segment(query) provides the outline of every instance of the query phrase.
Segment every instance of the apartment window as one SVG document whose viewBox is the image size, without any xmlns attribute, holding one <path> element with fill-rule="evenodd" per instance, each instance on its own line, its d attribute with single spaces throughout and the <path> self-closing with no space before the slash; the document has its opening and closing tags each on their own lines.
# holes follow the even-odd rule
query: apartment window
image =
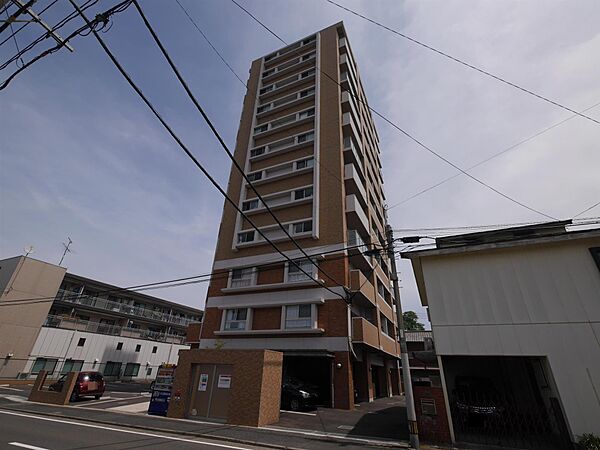
<svg viewBox="0 0 600 450">
<path fill-rule="evenodd" d="M 308 159 L 307 159 L 299 161 L 296 162 L 296 170 L 301 170 L 307 168 L 312 168 L 314 165 L 314 159 L 312 158 Z"/>
<path fill-rule="evenodd" d="M 78 372 L 82 369 L 84 361 L 82 360 L 78 360 L 66 359 L 61 370 L 61 374 L 63 374 L 71 372 Z"/>
<path fill-rule="evenodd" d="M 304 111 L 298 114 L 298 118 L 299 120 L 310 117 L 314 116 L 315 110 L 316 109 L 312 108 L 311 109 Z"/>
<path fill-rule="evenodd" d="M 301 73 L 300 77 L 301 79 L 305 78 L 310 77 L 310 76 L 315 74 L 315 69 L 313 68 L 314 69 L 310 69 Z"/>
<path fill-rule="evenodd" d="M 253 157 L 255 157 L 261 155 L 265 153 L 265 147 L 263 146 L 264 147 L 259 147 L 251 150 L 250 152 L 250 156 Z"/>
<path fill-rule="evenodd" d="M 257 134 L 265 132 L 268 130 L 268 124 L 263 124 L 265 125 L 261 125 L 254 128 L 254 134 Z"/>
<path fill-rule="evenodd" d="M 310 221 L 305 221 L 293 224 L 293 233 L 295 234 L 299 234 L 303 233 L 312 232 L 312 220 L 308 220 Z"/>
<path fill-rule="evenodd" d="M 311 89 L 307 89 L 300 92 L 300 98 L 306 97 L 314 94 L 315 93 L 315 89 L 313 88 L 309 88 Z"/>
<path fill-rule="evenodd" d="M 377 290 L 379 295 L 383 298 L 385 298 L 385 288 L 383 284 L 378 279 L 377 282 Z"/>
<path fill-rule="evenodd" d="M 38 374 L 42 370 L 46 370 L 49 375 L 53 374 L 57 364 L 58 359 L 50 358 L 36 358 L 31 370 L 31 374 Z"/>
<path fill-rule="evenodd" d="M 316 40 L 316 36 L 314 35 L 302 41 L 302 45 L 306 45 Z"/>
<path fill-rule="evenodd" d="M 308 187 L 306 188 L 298 189 L 294 191 L 294 200 L 299 200 L 312 197 L 313 195 L 313 189 L 312 187 Z"/>
<path fill-rule="evenodd" d="M 238 234 L 238 243 L 243 243 L 250 242 L 254 241 L 254 231 L 249 231 L 245 232 L 242 232 Z"/>
<path fill-rule="evenodd" d="M 271 104 L 266 104 L 268 105 L 259 106 L 257 109 L 257 113 L 259 114 L 263 112 L 268 111 L 270 108 L 271 110 Z"/>
<path fill-rule="evenodd" d="M 388 326 L 388 321 L 386 317 L 381 313 L 380 312 L 380 317 L 381 329 L 384 333 L 388 335 L 390 334 Z"/>
<path fill-rule="evenodd" d="M 254 199 L 252 200 L 246 201 L 242 203 L 242 210 L 245 211 L 246 211 L 258 208 L 259 204 L 259 200 L 258 199 Z"/>
<path fill-rule="evenodd" d="M 299 135 L 298 136 L 298 143 L 306 142 L 314 139 L 314 132 L 310 132 Z"/>
<path fill-rule="evenodd" d="M 263 78 L 264 77 L 267 77 L 274 73 L 275 71 L 275 69 L 269 69 L 271 70 L 267 70 L 262 73 Z"/>
<path fill-rule="evenodd" d="M 140 367 L 140 363 L 127 363 L 125 367 L 124 374 L 124 376 L 129 377 L 134 377 L 138 375 Z"/>
<path fill-rule="evenodd" d="M 141 350 L 141 344 L 137 344 L 135 348 L 135 352 L 140 352 Z"/>
<path fill-rule="evenodd" d="M 260 90 L 260 94 L 263 94 L 268 92 L 274 89 L 274 87 L 273 85 L 269 85 L 269 86 L 264 87 Z"/>
<path fill-rule="evenodd" d="M 146 370 L 146 376 L 151 376 L 152 374 L 152 368 L 150 367 L 149 366 Z"/>
<path fill-rule="evenodd" d="M 307 304 L 305 305 L 296 305 L 286 306 L 285 319 L 285 329 L 312 328 L 312 304 Z"/>
<path fill-rule="evenodd" d="M 266 62 L 276 57 L 277 55 L 277 53 L 273 53 L 273 54 L 268 55 L 264 58 L 265 62 Z"/>
<path fill-rule="evenodd" d="M 158 347 L 157 346 L 153 346 L 152 351 L 153 354 L 156 354 L 157 352 Z"/>
<path fill-rule="evenodd" d="M 117 351 L 121 351 L 123 347 L 123 342 L 118 342 L 116 348 Z"/>
<path fill-rule="evenodd" d="M 79 338 L 77 346 L 79 347 L 83 347 L 85 345 L 86 339 L 87 338 Z"/>
<path fill-rule="evenodd" d="M 275 128 L 280 127 L 293 122 L 297 120 L 295 115 L 291 115 L 274 121 L 271 124 L 272 128 Z"/>
<path fill-rule="evenodd" d="M 305 61 L 314 57 L 315 57 L 316 53 L 314 52 L 312 52 L 308 54 L 302 56 L 301 60 L 304 61 Z"/>
<path fill-rule="evenodd" d="M 246 328 L 246 323 L 248 311 L 247 308 L 237 308 L 235 309 L 230 309 L 226 310 L 225 322 L 224 327 L 225 330 L 242 330 Z"/>
<path fill-rule="evenodd" d="M 105 367 L 105 369 L 103 373 L 105 376 L 113 376 L 118 377 L 120 374 L 122 364 L 121 362 L 117 362 L 107 361 Z"/>
<path fill-rule="evenodd" d="M 230 287 L 234 288 L 237 287 L 242 287 L 249 286 L 253 284 L 253 268 L 244 268 L 242 269 L 233 269 L 231 272 L 231 280 Z"/>
<path fill-rule="evenodd" d="M 287 282 L 297 282 L 309 280 L 314 278 L 314 266 L 312 262 L 306 260 L 304 261 L 296 261 L 295 260 L 296 264 L 291 263 L 287 263 Z M 309 278 L 305 273 L 305 272 L 313 275 Z"/>
</svg>

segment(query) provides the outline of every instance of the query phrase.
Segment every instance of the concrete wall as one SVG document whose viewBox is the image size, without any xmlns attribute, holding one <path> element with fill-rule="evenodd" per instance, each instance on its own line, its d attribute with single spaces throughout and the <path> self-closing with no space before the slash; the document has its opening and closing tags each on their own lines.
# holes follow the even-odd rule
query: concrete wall
<svg viewBox="0 0 600 450">
<path fill-rule="evenodd" d="M 25 372 L 30 372 L 35 357 L 47 357 L 60 359 L 55 369 L 60 370 L 65 359 L 83 360 L 85 362 L 82 370 L 96 370 L 103 372 L 106 361 L 122 362 L 122 372 L 126 363 L 140 363 L 139 376 L 132 378 L 140 380 L 148 379 L 153 380 L 156 375 L 157 366 L 163 363 L 177 363 L 179 350 L 188 349 L 189 346 L 163 343 L 117 336 L 104 335 L 78 331 L 43 327 L 31 353 L 32 360 L 28 362 L 25 368 Z M 146 376 L 147 362 L 152 369 L 152 373 Z M 83 346 L 78 346 L 79 338 L 86 338 Z M 117 351 L 117 346 L 119 342 L 123 343 L 122 349 Z M 138 343 L 141 347 L 140 352 L 134 352 Z M 156 353 L 152 353 L 154 346 L 158 347 Z M 94 364 L 95 359 L 99 361 Z M 56 376 L 56 372 L 51 376 Z"/>
<path fill-rule="evenodd" d="M 0 285 L 3 289 L 0 295 L 0 378 L 13 378 L 22 370 L 46 317 L 64 276 L 66 269 L 30 258 L 16 257 L 0 261 Z M 37 301 L 18 302 L 27 299 L 41 299 Z"/>
<path fill-rule="evenodd" d="M 569 426 L 573 435 L 588 433 L 600 434 L 600 324 L 600 272 L 589 251 L 590 247 L 600 246 L 600 238 L 590 238 L 550 244 L 525 246 L 468 253 L 425 257 L 421 258 L 427 299 L 438 355 L 470 355 L 547 356 L 560 396 Z"/>
</svg>

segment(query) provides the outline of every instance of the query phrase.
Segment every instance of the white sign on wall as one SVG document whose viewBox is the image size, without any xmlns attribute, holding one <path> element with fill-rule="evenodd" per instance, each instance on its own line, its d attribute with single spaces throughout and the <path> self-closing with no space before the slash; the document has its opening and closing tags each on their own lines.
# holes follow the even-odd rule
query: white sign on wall
<svg viewBox="0 0 600 450">
<path fill-rule="evenodd" d="M 231 385 L 231 375 L 219 375 L 218 382 L 218 386 L 216 387 L 220 388 L 229 389 Z"/>
<path fill-rule="evenodd" d="M 200 377 L 198 389 L 200 391 L 205 391 L 207 390 L 208 378 L 209 377 L 208 374 L 201 374 Z"/>
</svg>

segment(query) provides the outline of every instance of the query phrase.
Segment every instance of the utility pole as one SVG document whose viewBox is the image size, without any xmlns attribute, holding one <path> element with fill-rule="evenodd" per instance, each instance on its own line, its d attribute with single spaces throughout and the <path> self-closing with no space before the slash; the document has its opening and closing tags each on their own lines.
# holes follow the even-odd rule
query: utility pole
<svg viewBox="0 0 600 450">
<path fill-rule="evenodd" d="M 387 251 L 391 267 L 391 277 L 393 284 L 398 326 L 398 332 L 400 345 L 403 380 L 405 391 L 405 395 L 410 437 L 410 445 L 416 449 L 420 449 L 418 430 L 410 370 L 404 327 L 403 316 L 400 298 L 400 292 L 395 258 L 393 232 L 391 226 L 386 224 Z"/>
<path fill-rule="evenodd" d="M 65 257 L 65 255 L 69 252 L 70 254 L 71 250 L 69 248 L 73 241 L 72 241 L 70 237 L 68 237 L 68 242 L 67 244 L 63 243 L 62 244 L 64 247 L 64 251 L 60 260 L 58 264 L 60 266 L 62 263 Z"/>
<path fill-rule="evenodd" d="M 52 29 L 46 22 L 42 20 L 38 14 L 37 14 L 25 4 L 24 4 L 22 0 L 12 0 L 12 2 L 22 9 L 23 8 L 24 13 L 28 14 L 32 18 L 34 22 L 36 22 L 43 28 L 47 31 L 48 35 L 54 39 L 57 43 L 62 45 L 70 51 L 73 52 L 74 50 L 72 46 L 63 40 L 61 36 Z"/>
</svg>

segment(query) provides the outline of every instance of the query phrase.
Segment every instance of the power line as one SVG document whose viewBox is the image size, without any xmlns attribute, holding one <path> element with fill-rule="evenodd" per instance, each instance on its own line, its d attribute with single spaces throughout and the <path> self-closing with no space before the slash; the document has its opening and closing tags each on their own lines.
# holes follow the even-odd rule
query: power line
<svg viewBox="0 0 600 450">
<path fill-rule="evenodd" d="M 341 284 L 321 268 L 318 267 L 318 264 L 311 260 L 306 252 L 289 232 L 287 228 L 281 223 L 267 203 L 255 187 L 252 182 L 231 152 L 216 128 L 194 95 L 156 33 L 146 17 L 137 0 L 132 0 L 145 25 L 182 86 L 190 99 L 207 124 L 234 165 L 243 177 L 246 182 L 250 187 L 264 206 L 269 215 L 273 218 L 279 227 L 299 251 L 324 275 L 337 285 Z M 299 268 L 301 266 L 295 265 Z"/>
<path fill-rule="evenodd" d="M 12 36 L 17 52 L 18 53 L 20 53 L 20 49 L 16 38 L 16 34 L 13 27 L 12 21 L 10 21 L 10 17 L 8 11 L 9 10 L 5 10 L 7 18 L 9 21 L 10 28 L 11 32 L 11 36 L 8 37 L 5 41 L 9 39 Z M 20 61 L 22 67 L 25 64 L 22 58 L 22 57 L 18 59 L 16 63 L 18 68 L 18 62 Z"/>
<path fill-rule="evenodd" d="M 211 281 L 221 279 L 228 278 L 231 268 L 218 270 L 203 274 L 135 285 L 121 288 L 116 287 L 114 288 L 95 291 L 95 295 L 114 294 L 127 291 L 140 292 L 145 290 L 166 288 L 174 286 Z M 359 250 L 366 246 L 364 243 L 359 245 L 345 246 L 338 249 L 315 252 L 310 255 L 311 258 L 353 250 Z M 260 264 L 255 264 L 251 266 L 260 269 L 276 268 L 289 261 L 286 259 L 272 259 Z M 21 299 L 17 299 L 6 302 L 6 306 L 35 301 L 48 300 L 53 301 L 57 296 L 51 297 L 37 297 Z M 345 253 L 328 259 L 330 261 L 349 258 L 351 256 Z M 362 250 L 358 253 L 365 255 L 376 250 Z M 82 295 L 78 293 L 74 293 L 65 298 L 76 298 Z M 301 261 L 305 258 L 292 258 Z M 384 247 L 376 251 L 385 251 Z"/>
<path fill-rule="evenodd" d="M 451 60 L 485 75 L 537 98 L 541 100 L 568 111 L 593 122 L 600 125 L 600 121 L 597 120 L 580 112 L 574 110 L 564 105 L 505 79 L 488 71 L 466 62 L 458 58 L 431 46 L 387 26 L 349 8 L 339 4 L 332 0 L 325 0 L 329 3 L 388 31 L 412 42 Z"/>
<path fill-rule="evenodd" d="M 469 171 L 479 166 L 516 148 L 553 129 L 579 116 L 574 114 L 569 117 L 546 128 L 512 145 L 464 170 Z M 463 174 L 461 173 L 456 173 L 427 188 L 420 191 L 387 208 L 388 211 L 409 201 L 444 184 L 449 181 Z M 582 111 L 585 112 L 590 110 L 600 105 L 600 101 Z"/>
<path fill-rule="evenodd" d="M 226 60 L 219 51 L 212 43 L 205 34 L 200 28 L 196 22 L 191 16 L 184 6 L 183 6 L 179 0 L 175 0 L 176 2 L 197 30 L 206 41 L 209 45 L 231 72 L 240 82 L 247 89 L 247 85 Z"/>
<path fill-rule="evenodd" d="M 531 207 L 507 195 L 476 177 L 470 174 L 451 161 L 446 158 L 429 147 L 373 108 L 356 95 L 355 95 L 350 88 L 347 92 L 355 99 L 390 125 L 421 147 L 468 177 L 506 199 L 531 211 L 550 219 L 557 220 L 556 218 Z M 274 36 L 282 42 L 287 45 L 285 41 L 258 19 L 234 0 L 230 0 L 234 3 L 249 15 L 264 28 L 266 29 Z M 341 87 L 340 83 L 328 74 L 319 68 L 319 71 L 336 84 Z"/>
<path fill-rule="evenodd" d="M 29 21 L 23 25 L 16 30 L 16 31 L 12 32 L 12 27 L 11 30 L 11 36 L 9 36 L 2 41 L 0 42 L 0 46 L 1 46 L 5 43 L 12 37 L 13 37 L 30 24 L 33 21 Z M 38 13 L 36 13 L 40 16 L 46 11 L 52 7 L 52 6 L 58 2 L 58 0 L 53 0 L 51 3 L 44 8 Z"/>
<path fill-rule="evenodd" d="M 580 212 L 574 216 L 573 217 L 575 218 L 587 212 L 600 205 L 600 201 L 596 203 Z"/>
</svg>

